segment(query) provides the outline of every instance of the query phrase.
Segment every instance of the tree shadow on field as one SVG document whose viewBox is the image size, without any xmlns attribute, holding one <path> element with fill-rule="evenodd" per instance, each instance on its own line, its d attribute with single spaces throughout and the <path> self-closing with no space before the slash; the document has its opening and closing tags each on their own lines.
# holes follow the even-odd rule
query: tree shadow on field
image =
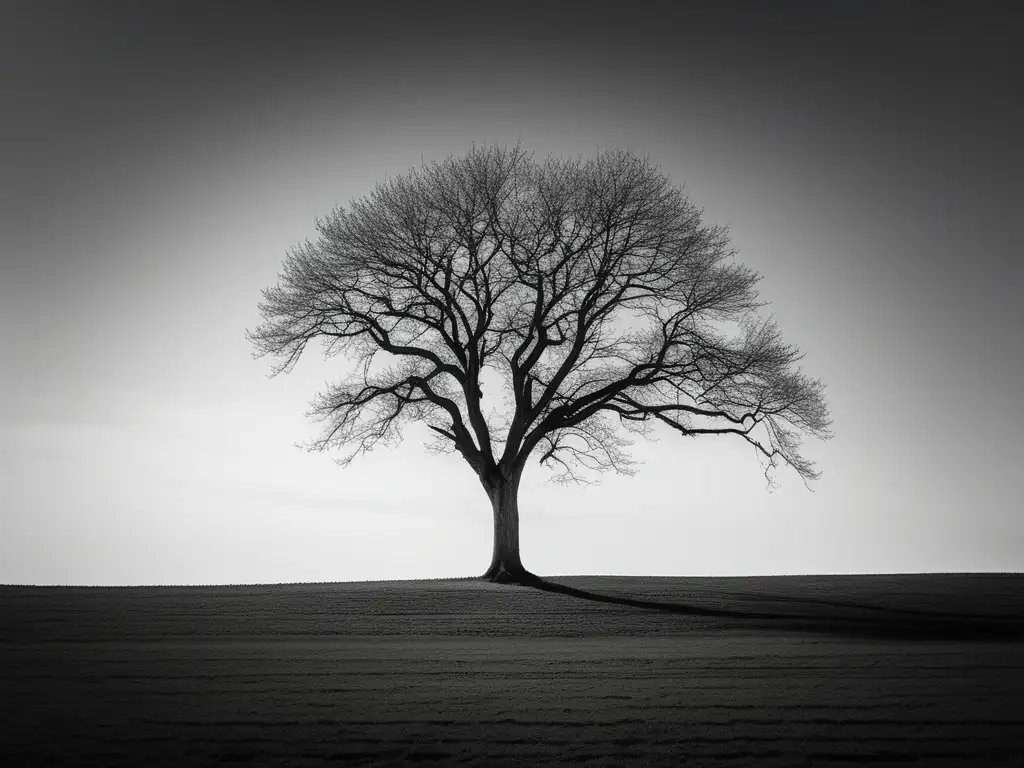
<svg viewBox="0 0 1024 768">
<path fill-rule="evenodd" d="M 590 601 L 653 610 L 685 616 L 735 620 L 750 628 L 774 629 L 835 634 L 868 638 L 927 641 L 942 640 L 1008 641 L 1024 639 L 1024 621 L 1002 617 L 905 609 L 818 598 L 805 598 L 749 593 L 742 596 L 762 598 L 766 601 L 807 603 L 823 607 L 827 612 L 816 614 L 784 613 L 768 611 L 707 607 L 677 602 L 604 594 L 563 584 L 533 574 L 521 584 L 540 590 Z M 857 615 L 843 615 L 842 610 L 863 612 Z"/>
</svg>

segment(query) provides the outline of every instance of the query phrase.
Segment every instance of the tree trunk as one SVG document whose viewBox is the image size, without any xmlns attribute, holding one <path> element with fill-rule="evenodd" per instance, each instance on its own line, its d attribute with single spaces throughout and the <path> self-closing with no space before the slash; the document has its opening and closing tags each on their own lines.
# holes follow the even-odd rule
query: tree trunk
<svg viewBox="0 0 1024 768">
<path fill-rule="evenodd" d="M 525 569 L 520 559 L 518 502 L 519 472 L 514 472 L 511 477 L 504 477 L 497 473 L 483 482 L 491 501 L 494 527 L 492 561 L 482 578 L 501 583 L 526 583 L 537 578 Z"/>
</svg>

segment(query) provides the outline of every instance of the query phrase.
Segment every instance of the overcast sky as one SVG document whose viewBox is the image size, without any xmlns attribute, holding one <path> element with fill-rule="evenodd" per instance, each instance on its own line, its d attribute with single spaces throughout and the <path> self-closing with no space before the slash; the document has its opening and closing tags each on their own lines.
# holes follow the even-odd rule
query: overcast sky
<svg viewBox="0 0 1024 768">
<path fill-rule="evenodd" d="M 730 224 L 739 259 L 765 275 L 760 287 L 787 338 L 806 351 L 805 370 L 826 380 L 837 437 L 807 449 L 824 473 L 811 494 L 791 471 L 770 494 L 750 446 L 721 437 L 686 440 L 672 433 L 634 450 L 644 464 L 634 478 L 608 476 L 599 488 L 545 485 L 546 470 L 530 464 L 521 497 L 523 561 L 534 572 L 681 575 L 1024 570 L 1024 516 L 1020 508 L 1022 406 L 1021 105 L 1014 25 L 982 4 L 841 3 L 661 4 L 500 5 L 368 4 L 369 12 L 295 3 L 5 3 L 0 18 L 0 351 L 0 584 L 169 584 L 327 581 L 475 575 L 490 561 L 491 517 L 484 491 L 460 459 L 427 455 L 415 429 L 400 449 L 378 451 L 343 471 L 327 456 L 292 447 L 317 433 L 303 415 L 311 396 L 341 369 L 309 355 L 292 374 L 268 380 L 268 362 L 252 360 L 244 331 L 256 324 L 260 289 L 273 284 L 288 247 L 313 234 L 313 218 L 370 191 L 375 183 L 479 143 L 522 144 L 542 157 L 624 148 L 645 152 L 704 209 L 708 222 Z"/>
</svg>

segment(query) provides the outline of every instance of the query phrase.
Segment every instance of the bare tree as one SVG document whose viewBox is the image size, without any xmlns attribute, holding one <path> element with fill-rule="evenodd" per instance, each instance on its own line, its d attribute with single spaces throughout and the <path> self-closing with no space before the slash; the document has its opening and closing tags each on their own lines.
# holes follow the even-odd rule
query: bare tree
<svg viewBox="0 0 1024 768">
<path fill-rule="evenodd" d="M 348 448 L 342 464 L 382 443 L 394 444 L 407 421 L 422 421 L 432 431 L 435 449 L 460 453 L 475 473 L 491 501 L 494 526 L 493 559 L 484 577 L 498 581 L 531 580 L 520 560 L 518 490 L 528 456 L 535 455 L 564 481 L 585 481 L 606 470 L 630 474 L 629 432 L 645 434 L 658 422 L 686 436 L 733 435 L 754 447 L 771 484 L 773 468 L 788 464 L 806 483 L 819 475 L 800 451 L 801 434 L 829 438 L 831 425 L 821 383 L 796 367 L 803 354 L 783 341 L 774 321 L 758 318 L 757 273 L 735 262 L 725 228 L 702 224 L 701 211 L 646 158 L 624 151 L 602 152 L 590 160 L 550 158 L 540 163 L 518 148 L 474 147 L 466 156 L 424 166 L 378 186 L 368 195 L 316 222 L 319 239 L 296 246 L 287 257 L 277 285 L 263 292 L 262 324 L 248 334 L 260 354 L 277 357 L 274 374 L 290 371 L 312 340 L 322 339 L 327 356 L 344 355 L 353 365 L 349 376 L 315 397 L 310 414 L 324 421 L 325 431 L 310 449 Z M 484 398 L 484 381 L 501 399 L 501 406 Z"/>
</svg>

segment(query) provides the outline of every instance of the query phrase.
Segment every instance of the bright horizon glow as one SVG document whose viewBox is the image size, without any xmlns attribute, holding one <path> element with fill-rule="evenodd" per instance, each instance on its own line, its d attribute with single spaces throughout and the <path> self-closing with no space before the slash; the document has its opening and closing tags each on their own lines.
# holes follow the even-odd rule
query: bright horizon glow
<svg viewBox="0 0 1024 768">
<path fill-rule="evenodd" d="M 522 144 L 539 155 L 592 155 L 600 147 L 644 151 L 704 209 L 708 223 L 729 223 L 739 260 L 764 275 L 759 289 L 787 340 L 804 350 L 806 371 L 826 381 L 836 437 L 806 448 L 824 474 L 810 494 L 791 470 L 779 471 L 780 489 L 769 494 L 752 448 L 739 441 L 659 433 L 660 443 L 635 442 L 636 477 L 606 476 L 600 488 L 544 485 L 547 470 L 528 465 L 520 497 L 522 560 L 535 573 L 688 576 L 1023 571 L 1024 527 L 1016 481 L 1021 466 L 1022 280 L 1019 241 L 1008 229 L 1020 203 L 1009 159 L 1016 156 L 1019 117 L 992 24 L 984 18 L 884 17 L 885 10 L 813 12 L 820 35 L 811 40 L 778 12 L 694 11 L 684 33 L 670 16 L 630 18 L 582 37 L 621 46 L 568 47 L 549 31 L 574 22 L 551 8 L 502 24 L 496 43 L 533 49 L 528 60 L 487 58 L 474 27 L 448 27 L 442 15 L 393 27 L 383 16 L 331 17 L 329 11 L 254 10 L 244 19 L 212 4 L 179 13 L 141 6 L 110 20 L 72 6 L 49 18 L 41 8 L 0 19 L 7 109 L 2 135 L 0 307 L 4 373 L 0 385 L 0 583 L 122 585 L 299 583 L 461 577 L 483 573 L 491 552 L 490 507 L 479 483 L 458 456 L 429 456 L 415 427 L 397 450 L 379 450 L 344 469 L 292 446 L 317 434 L 302 412 L 340 366 L 307 353 L 293 373 L 268 380 L 269 361 L 254 361 L 243 333 L 258 322 L 259 290 L 273 284 L 287 249 L 313 234 L 312 219 L 369 192 L 377 182 L 480 143 Z M 473 68 L 446 54 L 456 33 Z"/>
</svg>

